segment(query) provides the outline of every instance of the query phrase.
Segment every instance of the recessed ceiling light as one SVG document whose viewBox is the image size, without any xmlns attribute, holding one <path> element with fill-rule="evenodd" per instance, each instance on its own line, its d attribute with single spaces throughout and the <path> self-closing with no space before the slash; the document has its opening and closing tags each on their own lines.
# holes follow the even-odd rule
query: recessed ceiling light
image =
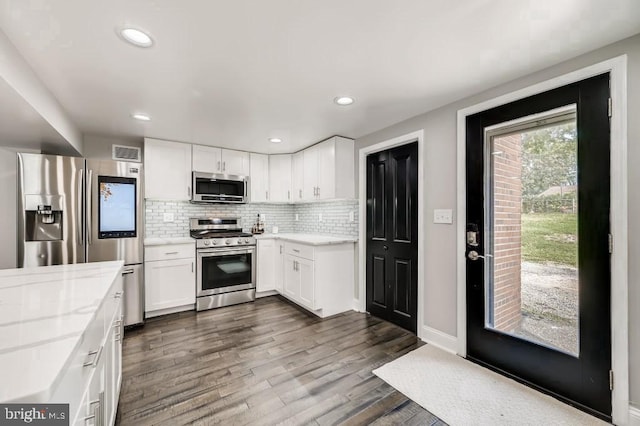
<svg viewBox="0 0 640 426">
<path fill-rule="evenodd" d="M 336 97 L 334 100 L 334 101 L 337 105 L 344 106 L 350 105 L 354 103 L 354 99 L 350 97 L 346 96 L 342 96 L 340 97 Z"/>
<path fill-rule="evenodd" d="M 269 138 L 269 142 L 274 143 L 281 143 L 282 141 L 282 139 L 278 138 Z"/>
<path fill-rule="evenodd" d="M 142 121 L 150 121 L 151 119 L 151 117 L 149 115 L 140 113 L 134 113 L 136 114 L 132 114 L 132 118 Z"/>
<path fill-rule="evenodd" d="M 146 33 L 140 30 L 133 28 L 125 28 L 120 30 L 120 34 L 124 40 L 136 46 L 145 48 L 153 46 L 153 41 L 151 37 Z"/>
</svg>

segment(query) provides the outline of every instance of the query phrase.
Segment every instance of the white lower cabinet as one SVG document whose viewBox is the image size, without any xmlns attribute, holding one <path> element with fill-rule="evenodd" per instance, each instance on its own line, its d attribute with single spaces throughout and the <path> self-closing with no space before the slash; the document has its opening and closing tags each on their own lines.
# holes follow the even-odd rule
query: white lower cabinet
<svg viewBox="0 0 640 426">
<path fill-rule="evenodd" d="M 285 279 L 284 283 L 286 295 L 305 307 L 312 310 L 316 309 L 315 298 L 314 261 L 294 256 L 287 254 L 285 257 L 285 269 L 284 273 Z"/>
<path fill-rule="evenodd" d="M 285 255 L 284 262 L 284 272 L 283 276 L 284 280 L 283 286 L 284 290 L 283 294 L 288 297 L 294 300 L 298 300 L 300 293 L 300 276 L 297 271 L 296 266 L 296 257 L 289 255 Z"/>
<path fill-rule="evenodd" d="M 69 424 L 76 426 L 105 425 L 114 425 L 122 376 L 122 341 L 123 324 L 122 307 L 123 281 L 120 275 L 114 283 L 97 314 L 85 330 L 79 347 L 74 353 L 64 374 L 51 399 L 54 402 L 64 402 L 69 404 Z"/>
<path fill-rule="evenodd" d="M 187 244 L 180 244 L 162 245 L 145 247 L 145 317 L 152 317 L 169 313 L 194 309 L 196 293 L 195 268 L 195 246 L 192 242 Z"/>
<path fill-rule="evenodd" d="M 274 273 L 274 282 L 275 290 L 281 293 L 283 292 L 284 278 L 284 241 L 276 240 L 275 243 L 273 259 L 275 264 Z"/>
<path fill-rule="evenodd" d="M 259 239 L 257 242 L 257 261 L 256 284 L 256 291 L 257 297 L 273 294 L 273 290 L 282 293 L 283 289 L 283 272 L 284 250 L 284 243 L 276 239 Z"/>
<path fill-rule="evenodd" d="M 257 241 L 257 262 L 256 285 L 256 292 L 259 293 L 275 290 L 275 271 L 276 265 L 274 257 L 275 255 L 275 251 L 276 241 L 272 239 L 262 239 Z"/>
<path fill-rule="evenodd" d="M 352 309 L 353 301 L 354 277 L 354 243 L 345 243 L 314 246 L 284 241 L 283 295 L 301 306 L 306 308 L 322 318 Z"/>
</svg>

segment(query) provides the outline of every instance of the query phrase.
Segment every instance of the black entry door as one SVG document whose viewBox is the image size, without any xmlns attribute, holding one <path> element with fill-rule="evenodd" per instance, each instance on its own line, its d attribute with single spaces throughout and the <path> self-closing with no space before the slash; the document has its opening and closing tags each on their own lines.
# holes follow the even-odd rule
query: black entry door
<svg viewBox="0 0 640 426">
<path fill-rule="evenodd" d="M 417 273 L 418 269 L 417 244 L 418 229 L 417 222 L 418 180 L 417 181 L 418 145 L 417 142 L 372 154 L 367 157 L 367 193 L 366 288 L 367 312 L 394 323 L 415 333 L 417 325 Z"/>
<path fill-rule="evenodd" d="M 470 359 L 511 376 L 605 419 L 611 416 L 610 370 L 611 366 L 611 338 L 609 229 L 610 191 L 609 74 L 604 74 L 467 117 L 466 164 L 467 223 L 467 352 Z"/>
</svg>

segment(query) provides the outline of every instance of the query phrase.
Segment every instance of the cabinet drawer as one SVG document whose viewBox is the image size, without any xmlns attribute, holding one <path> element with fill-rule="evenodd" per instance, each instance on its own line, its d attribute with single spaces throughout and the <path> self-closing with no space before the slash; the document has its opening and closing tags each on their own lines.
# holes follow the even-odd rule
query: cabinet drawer
<svg viewBox="0 0 640 426">
<path fill-rule="evenodd" d="M 311 260 L 314 260 L 314 250 L 313 246 L 309 246 L 290 242 L 285 242 L 285 253 L 288 254 L 299 257 Z"/>
<path fill-rule="evenodd" d="M 185 244 L 176 244 L 152 246 L 145 247 L 145 262 L 152 261 L 186 258 L 193 258 L 195 255 L 195 243 L 189 243 Z"/>
</svg>

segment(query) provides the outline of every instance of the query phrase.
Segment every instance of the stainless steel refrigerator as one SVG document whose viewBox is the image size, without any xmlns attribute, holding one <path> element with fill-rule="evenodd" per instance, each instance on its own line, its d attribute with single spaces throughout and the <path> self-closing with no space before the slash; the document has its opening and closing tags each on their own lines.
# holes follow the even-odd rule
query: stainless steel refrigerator
<svg viewBox="0 0 640 426">
<path fill-rule="evenodd" d="M 142 324 L 144 320 L 143 254 L 142 167 L 140 163 L 97 160 L 86 160 L 82 158 L 18 153 L 18 267 L 25 267 L 102 261 L 123 260 L 125 264 L 123 271 L 124 285 L 124 325 Z"/>
</svg>

